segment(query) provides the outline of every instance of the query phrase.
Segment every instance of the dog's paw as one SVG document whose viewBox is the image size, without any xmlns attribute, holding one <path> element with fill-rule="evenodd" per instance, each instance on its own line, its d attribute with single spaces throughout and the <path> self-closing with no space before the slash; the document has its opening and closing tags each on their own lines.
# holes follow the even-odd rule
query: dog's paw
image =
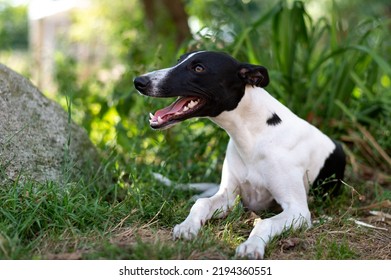
<svg viewBox="0 0 391 280">
<path fill-rule="evenodd" d="M 252 236 L 246 241 L 237 247 L 236 252 L 236 257 L 240 258 L 255 259 L 263 259 L 265 250 L 265 242 L 263 242 L 263 240 L 258 237 L 254 236 Z"/>
<path fill-rule="evenodd" d="M 174 240 L 182 238 L 182 239 L 189 240 L 195 238 L 200 228 L 201 227 L 198 227 L 185 221 L 185 222 L 182 223 L 175 226 L 173 230 L 173 238 Z"/>
</svg>

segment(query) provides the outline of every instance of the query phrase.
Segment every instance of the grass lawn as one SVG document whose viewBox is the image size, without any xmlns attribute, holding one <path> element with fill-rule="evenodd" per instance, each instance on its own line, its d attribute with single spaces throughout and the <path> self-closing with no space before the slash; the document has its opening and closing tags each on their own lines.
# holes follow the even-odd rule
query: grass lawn
<svg viewBox="0 0 391 280">
<path fill-rule="evenodd" d="M 107 168 L 105 172 L 111 175 L 104 188 L 96 188 L 94 182 L 82 182 L 59 185 L 55 183 L 40 184 L 31 182 L 17 182 L 0 188 L 0 259 L 234 259 L 235 248 L 248 237 L 255 219 L 259 218 L 256 214 L 245 212 L 239 202 L 226 219 L 209 221 L 194 241 L 172 241 L 171 232 L 174 225 L 182 221 L 187 215 L 193 203 L 190 199 L 193 193 L 163 186 L 151 177 L 151 172 L 165 170 L 169 173 L 178 175 L 178 180 L 185 182 L 189 180 L 189 174 L 195 170 L 181 169 L 179 176 L 175 165 L 180 164 L 172 157 L 172 165 L 167 163 L 156 166 L 144 163 L 138 163 L 118 173 L 118 167 Z M 352 167 L 348 166 L 346 182 L 343 193 L 331 201 L 321 202 L 316 198 L 310 197 L 310 208 L 312 213 L 313 227 L 294 232 L 287 232 L 273 240 L 267 248 L 265 258 L 270 259 L 391 259 L 391 223 L 390 216 L 372 215 L 369 211 L 378 210 L 389 215 L 391 211 L 391 191 L 388 184 L 383 185 L 359 178 L 353 173 Z M 371 228 L 356 224 L 361 221 L 376 228 Z M 272 212 L 260 213 L 261 217 L 273 216 Z M 205 178 L 191 177 L 192 181 L 199 181 Z M 186 154 L 190 158 L 193 151 L 189 148 Z M 219 176 L 217 170 L 215 176 Z"/>
</svg>

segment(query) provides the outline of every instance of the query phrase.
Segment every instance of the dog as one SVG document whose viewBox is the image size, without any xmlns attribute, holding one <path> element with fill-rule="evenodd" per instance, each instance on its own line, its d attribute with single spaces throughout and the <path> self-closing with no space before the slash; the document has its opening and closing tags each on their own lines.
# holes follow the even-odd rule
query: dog
<svg viewBox="0 0 391 280">
<path fill-rule="evenodd" d="M 237 258 L 263 259 L 266 246 L 271 239 L 286 230 L 312 226 L 307 197 L 310 187 L 328 188 L 339 187 L 344 175 L 345 165 L 345 155 L 341 144 L 332 140 L 315 127 L 293 113 L 264 89 L 269 83 L 269 76 L 266 67 L 240 62 L 225 53 L 206 51 L 197 51 L 182 55 L 175 66 L 145 74 L 134 79 L 134 86 L 142 95 L 161 98 L 176 97 L 176 101 L 166 108 L 161 109 L 150 115 L 149 124 L 154 129 L 165 129 L 187 119 L 198 117 L 206 117 L 226 131 L 230 137 L 222 169 L 222 176 L 218 191 L 211 197 L 199 198 L 192 207 L 188 216 L 182 223 L 175 226 L 173 230 L 173 237 L 188 240 L 195 238 L 201 227 L 212 217 L 223 218 L 234 205 L 236 199 L 239 195 L 243 206 L 250 211 L 258 212 L 269 208 L 276 202 L 283 211 L 273 217 L 262 220 L 255 225 L 247 240 L 236 248 Z"/>
</svg>

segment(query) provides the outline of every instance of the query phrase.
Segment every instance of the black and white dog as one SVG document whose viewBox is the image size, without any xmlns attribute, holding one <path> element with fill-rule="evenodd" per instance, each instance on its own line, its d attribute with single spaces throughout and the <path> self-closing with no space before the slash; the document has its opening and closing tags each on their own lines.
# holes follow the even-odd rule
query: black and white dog
<svg viewBox="0 0 391 280">
<path fill-rule="evenodd" d="M 340 144 L 336 143 L 316 128 L 298 117 L 263 89 L 269 82 L 268 72 L 264 67 L 242 63 L 223 53 L 204 51 L 199 51 L 183 55 L 175 66 L 146 74 L 136 78 L 134 84 L 137 90 L 144 95 L 155 97 L 179 97 L 173 104 L 150 115 L 150 126 L 155 129 L 167 128 L 186 119 L 197 117 L 207 117 L 226 131 L 230 137 L 223 166 L 221 182 L 218 192 L 211 197 L 197 199 L 188 216 L 181 224 L 175 226 L 173 233 L 174 238 L 191 239 L 195 237 L 204 223 L 218 212 L 218 217 L 224 217 L 233 206 L 238 194 L 243 204 L 248 209 L 256 212 L 269 208 L 275 201 L 281 206 L 282 212 L 270 218 L 265 219 L 255 225 L 248 239 L 237 248 L 236 253 L 237 257 L 245 257 L 253 259 L 263 259 L 266 244 L 275 236 L 290 228 L 296 229 L 302 226 L 311 226 L 311 218 L 306 197 L 310 186 L 329 187 L 336 184 L 343 178 L 345 166 L 345 155 Z M 334 180 L 322 183 L 331 176 Z"/>
</svg>

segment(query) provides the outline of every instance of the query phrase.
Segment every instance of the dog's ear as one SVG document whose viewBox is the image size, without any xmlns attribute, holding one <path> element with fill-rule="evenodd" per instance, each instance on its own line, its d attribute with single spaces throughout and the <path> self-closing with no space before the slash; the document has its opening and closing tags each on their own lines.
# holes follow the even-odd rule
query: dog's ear
<svg viewBox="0 0 391 280">
<path fill-rule="evenodd" d="M 262 66 L 253 65 L 249 64 L 241 64 L 240 67 L 239 72 L 239 76 L 245 83 L 253 86 L 262 87 L 266 87 L 269 83 L 269 77 L 268 72 L 266 68 Z"/>
</svg>

